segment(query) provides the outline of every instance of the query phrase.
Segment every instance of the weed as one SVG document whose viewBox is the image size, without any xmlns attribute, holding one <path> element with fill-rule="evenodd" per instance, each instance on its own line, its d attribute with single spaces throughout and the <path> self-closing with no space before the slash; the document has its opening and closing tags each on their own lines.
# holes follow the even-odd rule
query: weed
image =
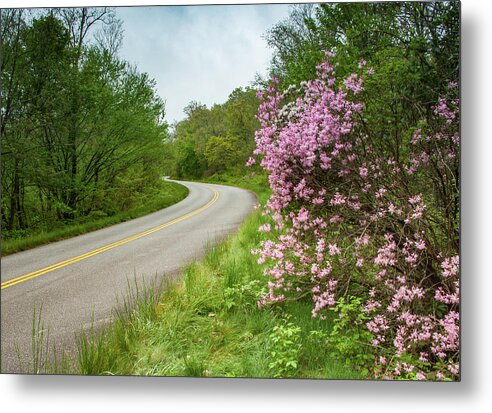
<svg viewBox="0 0 492 413">
<path fill-rule="evenodd" d="M 270 335 L 272 349 L 270 355 L 272 360 L 269 364 L 269 368 L 272 370 L 274 377 L 280 378 L 283 377 L 293 377 L 297 372 L 299 361 L 299 354 L 301 347 L 300 336 L 301 328 L 290 321 L 290 317 L 286 317 L 281 324 L 275 326 L 272 333 Z"/>
<path fill-rule="evenodd" d="M 346 299 L 342 297 L 339 298 L 336 305 L 332 310 L 337 315 L 334 320 L 333 328 L 328 338 L 328 342 L 333 348 L 332 355 L 336 357 L 342 357 L 345 361 L 346 365 L 356 366 L 365 376 L 368 372 L 367 366 L 373 363 L 374 359 L 373 349 L 371 345 L 372 335 L 365 327 L 365 322 L 371 318 L 363 311 L 362 298 L 350 296 Z"/>
</svg>

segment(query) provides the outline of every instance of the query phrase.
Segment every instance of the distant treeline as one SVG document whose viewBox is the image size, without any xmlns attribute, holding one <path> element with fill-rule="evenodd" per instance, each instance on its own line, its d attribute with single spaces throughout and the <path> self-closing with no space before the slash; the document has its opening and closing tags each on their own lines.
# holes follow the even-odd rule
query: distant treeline
<svg viewBox="0 0 492 413">
<path fill-rule="evenodd" d="M 203 178 L 214 174 L 227 172 L 236 175 L 246 172 L 246 161 L 253 151 L 255 132 L 259 125 L 256 115 L 260 101 L 256 95 L 256 90 L 252 88 L 237 88 L 230 95 L 227 101 L 223 104 L 215 104 L 210 108 L 197 102 L 191 102 L 185 109 L 186 118 L 175 125 L 174 131 L 168 143 L 167 169 L 171 175 L 181 178 Z"/>
<path fill-rule="evenodd" d="M 1 10 L 1 133 L 2 215 L 2 230 L 3 234 L 30 229 L 49 229 L 54 223 L 69 222 L 91 216 L 105 216 L 129 209 L 142 202 L 161 183 L 167 126 L 164 120 L 164 104 L 155 92 L 154 81 L 117 56 L 122 39 L 122 24 L 111 8 L 75 8 L 70 9 Z"/>
</svg>

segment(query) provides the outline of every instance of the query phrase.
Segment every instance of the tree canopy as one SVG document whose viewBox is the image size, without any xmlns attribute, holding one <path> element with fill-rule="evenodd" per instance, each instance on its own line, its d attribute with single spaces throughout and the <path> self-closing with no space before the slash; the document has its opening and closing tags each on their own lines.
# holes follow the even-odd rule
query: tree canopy
<svg viewBox="0 0 492 413">
<path fill-rule="evenodd" d="M 8 231 L 32 228 L 39 224 L 45 226 L 58 221 L 70 221 L 97 212 L 108 215 L 132 206 L 138 194 L 144 194 L 161 181 L 165 142 L 169 130 L 164 120 L 164 104 L 155 92 L 155 82 L 148 76 L 118 57 L 118 48 L 122 37 L 121 22 L 115 18 L 114 10 L 106 8 L 79 8 L 74 9 L 52 9 L 29 12 L 24 10 L 2 10 L 1 28 L 2 36 L 2 96 L 1 119 L 2 161 L 2 227 Z M 130 178 L 133 183 L 130 191 L 127 185 Z"/>
</svg>

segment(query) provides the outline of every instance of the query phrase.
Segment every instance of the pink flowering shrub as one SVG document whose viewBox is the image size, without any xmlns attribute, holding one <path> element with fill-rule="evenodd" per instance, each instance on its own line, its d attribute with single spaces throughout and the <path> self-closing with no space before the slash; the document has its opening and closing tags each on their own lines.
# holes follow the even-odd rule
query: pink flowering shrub
<svg viewBox="0 0 492 413">
<path fill-rule="evenodd" d="M 269 279 L 268 292 L 259 301 L 259 306 L 290 300 L 312 299 L 312 316 L 325 319 L 340 298 L 348 295 L 364 298 L 360 310 L 367 319 L 365 327 L 369 333 L 366 351 L 374 355 L 370 370 L 376 378 L 455 379 L 459 374 L 459 133 L 459 116 L 456 83 L 450 83 L 448 95 L 439 99 L 431 114 L 395 144 L 390 137 L 373 136 L 364 121 L 364 79 L 374 71 L 365 68 L 365 61 L 359 62 L 357 71 L 345 79 L 337 80 L 330 59 L 333 55 L 327 52 L 327 60 L 318 66 L 316 79 L 304 83 L 299 87 L 280 92 L 275 79 L 265 94 L 257 94 L 262 100 L 258 115 L 261 127 L 257 132 L 255 154 L 268 174 L 272 194 L 263 212 L 272 216 L 273 224 L 261 226 L 260 230 L 272 235 L 254 252 Z"/>
</svg>

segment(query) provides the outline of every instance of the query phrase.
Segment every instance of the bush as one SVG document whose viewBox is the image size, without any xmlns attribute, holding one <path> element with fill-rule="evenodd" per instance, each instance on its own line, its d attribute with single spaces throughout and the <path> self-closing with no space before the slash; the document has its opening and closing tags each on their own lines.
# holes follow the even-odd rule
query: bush
<svg viewBox="0 0 492 413">
<path fill-rule="evenodd" d="M 373 335 L 372 346 L 377 356 L 368 368 L 376 377 L 401 378 L 403 370 L 417 379 L 458 378 L 459 340 L 459 197 L 458 182 L 459 160 L 459 117 L 456 82 L 449 83 L 448 96 L 439 99 L 431 116 L 424 117 L 402 137 L 373 135 L 364 123 L 364 80 L 374 72 L 360 60 L 357 70 L 344 79 L 336 79 L 330 59 L 333 55 L 327 52 L 327 59 L 317 67 L 317 78 L 282 93 L 277 90 L 276 80 L 260 98 L 264 100 L 257 115 L 262 128 L 257 132 L 255 153 L 268 174 L 272 193 L 263 213 L 272 215 L 274 227 L 264 226 L 259 229 L 273 234 L 255 251 L 264 267 L 264 274 L 270 278 L 268 293 L 259 301 L 260 305 L 312 297 L 312 316 L 325 319 L 332 307 L 343 317 L 351 301 L 340 301 L 341 297 L 362 296 L 366 333 Z M 360 322 L 351 334 L 359 334 Z"/>
<path fill-rule="evenodd" d="M 282 324 L 274 326 L 272 333 L 270 335 L 270 340 L 272 348 L 270 355 L 273 360 L 269 363 L 269 367 L 272 371 L 275 377 L 279 378 L 284 377 L 291 377 L 295 376 L 298 368 L 298 361 L 301 344 L 300 343 L 300 336 L 301 328 L 297 326 L 286 317 Z"/>
<path fill-rule="evenodd" d="M 370 318 L 364 311 L 361 298 L 351 296 L 346 299 L 340 296 L 335 306 L 330 309 L 336 313 L 333 329 L 327 339 L 327 343 L 332 349 L 332 355 L 335 357 L 342 357 L 347 365 L 355 366 L 361 370 L 365 376 L 370 372 L 367 367 L 374 363 L 375 357 L 374 355 L 375 351 L 371 344 L 374 335 L 366 328 L 366 323 Z"/>
</svg>

